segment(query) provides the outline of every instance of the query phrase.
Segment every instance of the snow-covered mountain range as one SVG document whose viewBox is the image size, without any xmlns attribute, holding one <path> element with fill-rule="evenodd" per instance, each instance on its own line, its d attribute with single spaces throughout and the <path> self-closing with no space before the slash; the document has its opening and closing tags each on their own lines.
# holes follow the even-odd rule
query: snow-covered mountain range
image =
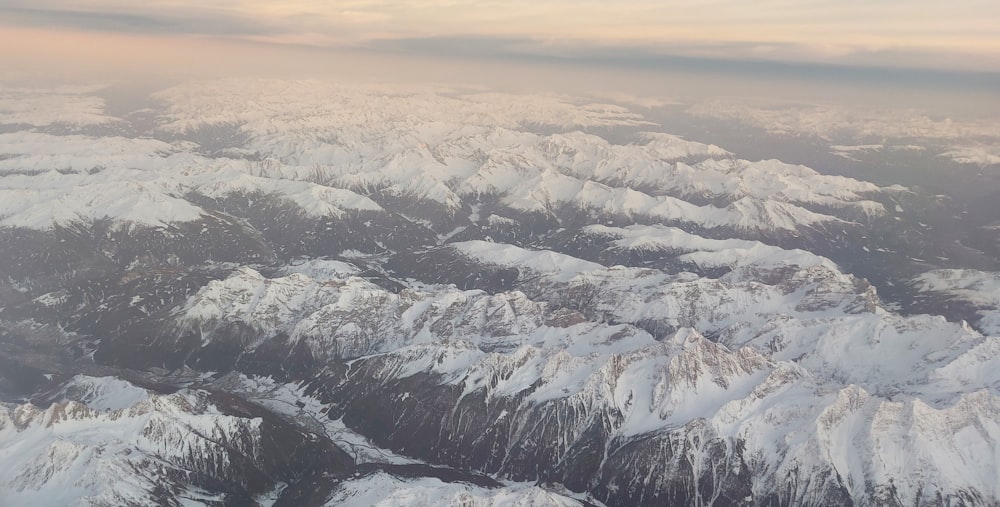
<svg viewBox="0 0 1000 507">
<path fill-rule="evenodd" d="M 39 505 L 402 505 L 995 505 L 1000 499 L 1000 261 L 991 250 L 935 242 L 922 220 L 943 205 L 916 189 L 872 184 L 774 160 L 743 161 L 719 146 L 686 140 L 625 106 L 558 95 L 514 95 L 456 88 L 342 85 L 316 81 L 226 80 L 178 85 L 152 94 L 148 107 L 115 116 L 95 86 L 45 90 L 3 89 L 0 105 L 0 370 L 0 499 Z"/>
</svg>

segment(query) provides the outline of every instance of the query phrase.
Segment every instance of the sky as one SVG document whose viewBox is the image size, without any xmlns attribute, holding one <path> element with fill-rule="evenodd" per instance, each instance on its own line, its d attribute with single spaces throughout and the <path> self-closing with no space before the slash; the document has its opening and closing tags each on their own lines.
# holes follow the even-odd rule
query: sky
<svg viewBox="0 0 1000 507">
<path fill-rule="evenodd" d="M 414 66 L 414 57 L 543 66 L 558 64 L 650 71 L 664 69 L 806 77 L 836 81 L 852 75 L 894 83 L 930 82 L 969 83 L 986 89 L 1000 83 L 1000 0 L 600 0 L 337 0 L 142 0 L 0 0 L 0 77 L 29 77 L 32 73 L 119 72 L 156 68 L 181 69 L 191 73 L 251 69 L 280 73 L 295 69 L 352 69 Z"/>
</svg>

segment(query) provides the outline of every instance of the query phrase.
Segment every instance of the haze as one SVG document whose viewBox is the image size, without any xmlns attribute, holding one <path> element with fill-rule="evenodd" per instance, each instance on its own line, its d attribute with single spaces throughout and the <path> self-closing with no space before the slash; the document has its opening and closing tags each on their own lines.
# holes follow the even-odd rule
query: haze
<svg viewBox="0 0 1000 507">
<path fill-rule="evenodd" d="M 928 0 L 872 2 L 819 0 L 790 2 L 686 1 L 571 2 L 566 0 L 498 2 L 294 1 L 289 2 L 164 0 L 139 3 L 122 1 L 4 0 L 0 2 L 0 58 L 4 80 L 69 78 L 108 79 L 143 76 L 255 75 L 467 82 L 522 88 L 579 88 L 582 81 L 595 90 L 663 95 L 688 93 L 755 95 L 781 84 L 781 96 L 824 97 L 847 95 L 849 100 L 894 101 L 981 113 L 995 102 L 992 90 L 1000 89 L 1000 36 L 1000 5 L 994 1 L 966 0 L 948 3 Z M 896 91 L 890 94 L 872 93 L 888 86 Z M 664 73 L 671 74 L 670 86 L 664 86 Z"/>
</svg>

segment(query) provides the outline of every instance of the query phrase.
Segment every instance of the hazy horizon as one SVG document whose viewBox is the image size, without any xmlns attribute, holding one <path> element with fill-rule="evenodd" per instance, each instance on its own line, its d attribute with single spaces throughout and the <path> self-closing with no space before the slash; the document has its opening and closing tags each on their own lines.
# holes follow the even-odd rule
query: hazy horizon
<svg viewBox="0 0 1000 507">
<path fill-rule="evenodd" d="M 81 2 L 0 0 L 0 62 L 3 82 L 52 82 L 141 80 L 161 82 L 194 78 L 241 76 L 356 79 L 390 82 L 458 83 L 524 91 L 623 93 L 662 97 L 717 96 L 763 97 L 818 102 L 828 101 L 926 109 L 937 114 L 986 116 L 1000 113 L 1000 38 L 994 34 L 1000 23 L 1000 3 L 969 0 L 944 5 L 937 2 L 883 2 L 876 6 L 858 2 L 771 2 L 751 6 L 724 0 L 709 3 L 632 1 L 618 4 L 555 1 L 502 4 L 487 2 L 444 2 L 413 4 L 387 1 L 317 2 L 212 2 L 159 1 L 136 4 L 111 0 Z"/>
</svg>

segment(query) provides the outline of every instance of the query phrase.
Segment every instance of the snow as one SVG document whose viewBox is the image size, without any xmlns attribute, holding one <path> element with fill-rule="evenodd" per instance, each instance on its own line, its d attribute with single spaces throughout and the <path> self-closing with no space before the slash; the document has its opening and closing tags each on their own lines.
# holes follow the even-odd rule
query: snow
<svg viewBox="0 0 1000 507">
<path fill-rule="evenodd" d="M 957 162 L 965 164 L 973 164 L 982 167 L 996 165 L 1000 164 L 1000 143 L 989 145 L 954 145 L 951 150 L 944 152 L 940 156 L 949 158 Z"/>
<path fill-rule="evenodd" d="M 99 377 L 76 376 L 63 387 L 63 396 L 80 402 L 95 410 L 104 411 L 124 410 L 150 398 L 150 392 L 121 379 L 110 377 Z"/>
<path fill-rule="evenodd" d="M 0 217 L 4 217 L 0 222 L 2 226 L 47 229 L 57 224 L 67 225 L 76 222 L 90 222 L 107 218 L 128 223 L 135 223 L 150 226 L 164 226 L 177 222 L 188 222 L 200 219 L 203 213 L 202 209 L 179 197 L 173 196 L 169 188 L 157 181 L 141 181 L 107 182 L 105 177 L 79 176 L 76 186 L 64 186 L 69 178 L 52 176 L 51 180 L 61 180 L 59 185 L 40 189 L 34 185 L 39 177 L 8 177 L 0 179 Z"/>
<path fill-rule="evenodd" d="M 348 481 L 337 488 L 325 506 L 349 506 L 394 507 L 402 505 L 417 505 L 429 507 L 448 507 L 458 505 L 473 507 L 567 507 L 584 505 L 577 500 L 527 484 L 513 484 L 497 489 L 488 489 L 462 483 L 446 483 L 434 478 L 402 479 L 383 472 L 378 472 L 368 476 Z"/>
<path fill-rule="evenodd" d="M 306 214 L 313 217 L 342 216 L 346 210 L 367 211 L 382 211 L 381 207 L 370 199 L 346 189 L 334 188 L 303 181 L 294 181 L 257 177 L 236 170 L 225 173 L 206 173 L 194 183 L 194 188 L 207 197 L 220 198 L 239 193 L 248 194 L 260 193 L 277 195 L 289 200 L 295 204 Z"/>
<path fill-rule="evenodd" d="M 968 301 L 977 307 L 980 319 L 976 326 L 985 333 L 996 336 L 1000 336 L 1000 272 L 988 272 L 966 269 L 942 269 L 926 272 L 916 277 L 913 281 L 914 285 L 921 291 L 932 293 L 938 293 Z"/>
<path fill-rule="evenodd" d="M 197 294 L 190 297 L 182 311 L 181 325 L 205 331 L 204 325 L 214 325 L 219 321 L 243 323 L 271 336 L 280 331 L 291 331 L 290 325 L 300 318 L 343 296 L 339 285 L 318 282 L 298 271 L 276 279 L 268 279 L 255 270 L 243 266 L 226 279 L 213 281 L 202 288 Z M 358 278 L 347 278 L 343 285 L 345 289 L 374 290 L 374 286 Z"/>
<path fill-rule="evenodd" d="M 27 125 L 35 127 L 58 126 L 66 125 L 77 127 L 100 125 L 115 123 L 117 119 L 108 115 L 104 110 L 104 101 L 93 94 L 101 89 L 101 85 L 65 86 L 54 88 L 30 88 L 12 87 L 0 83 L 0 125 Z"/>
<path fill-rule="evenodd" d="M 987 471 L 997 464 L 995 455 L 966 447 L 969 442 L 991 442 L 997 398 L 999 341 L 933 316 L 900 317 L 879 308 L 846 311 L 858 296 L 855 284 L 822 259 L 799 253 L 791 279 L 810 287 L 773 287 L 741 280 L 737 274 L 716 282 L 632 268 L 607 268 L 552 252 L 538 252 L 482 242 L 458 243 L 456 249 L 488 263 L 537 270 L 539 284 L 553 284 L 554 290 L 585 280 L 601 284 L 598 306 L 624 324 L 577 323 L 564 327 L 545 326 L 547 307 L 515 292 L 493 295 L 433 285 L 392 295 L 367 286 L 366 305 L 358 305 L 356 289 L 328 296 L 332 303 L 302 321 L 325 322 L 325 332 L 298 335 L 306 340 L 339 334 L 342 338 L 370 340 L 368 350 L 382 354 L 384 381 L 430 371 L 470 392 L 484 388 L 491 396 L 512 397 L 530 389 L 517 413 L 508 412 L 498 420 L 522 421 L 532 406 L 573 406 L 586 415 L 614 409 L 623 415 L 611 434 L 627 438 L 689 428 L 699 420 L 723 434 L 744 439 L 749 453 L 759 452 L 777 466 L 766 481 L 780 481 L 788 469 L 829 470 L 860 484 L 866 478 L 884 483 L 890 479 L 908 496 L 932 484 L 963 484 L 994 495 L 996 487 L 981 471 L 959 467 L 953 474 L 943 463 L 979 461 Z M 631 229 L 594 226 L 588 232 L 629 240 L 629 233 L 649 232 L 656 239 L 707 250 L 727 246 L 753 251 L 757 243 L 704 240 L 664 228 Z M 658 339 L 632 325 L 653 318 L 672 318 L 720 333 L 720 343 L 712 343 L 695 330 L 683 328 Z M 292 400 L 307 400 L 303 412 L 321 413 L 323 409 L 290 388 L 276 387 L 265 398 L 290 407 Z M 437 500 L 398 484 L 380 490 L 390 502 L 433 502 Z M 328 432 L 357 450 L 368 444 L 332 422 L 322 423 Z M 805 294 L 827 291 L 835 307 L 800 308 Z M 771 257 L 796 252 L 773 249 L 766 256 L 735 256 L 765 267 Z M 270 283 L 257 275 L 244 292 L 259 295 L 260 285 Z M 345 489 L 360 502 L 380 502 L 363 491 Z M 365 334 L 376 323 L 399 322 L 396 327 Z M 361 345 L 322 345 L 318 349 L 360 350 Z M 313 282 L 301 276 L 279 281 L 309 287 Z M 899 434 L 925 443 L 917 446 L 900 444 Z M 295 300 L 298 291 L 287 289 L 277 292 Z M 586 422 L 578 421 L 568 438 L 585 428 Z M 365 459 L 388 459 L 364 450 Z M 921 410 L 919 418 L 894 416 Z M 938 432 L 937 424 L 948 424 L 951 432 Z M 866 451 L 868 445 L 877 445 L 878 454 Z M 986 427 L 984 435 L 966 428 Z"/>
<path fill-rule="evenodd" d="M 436 203 L 453 214 L 480 195 L 497 195 L 505 205 L 518 211 L 548 213 L 556 206 L 570 206 L 607 217 L 633 217 L 755 232 L 796 231 L 822 223 L 841 222 L 841 217 L 809 210 L 815 208 L 852 210 L 852 217 L 884 214 L 881 205 L 867 199 L 880 188 L 857 180 L 821 175 L 810 169 L 769 160 L 754 162 L 737 160 L 723 149 L 662 133 L 644 133 L 635 144 L 615 145 L 599 137 L 574 131 L 545 135 L 532 132 L 530 126 L 556 124 L 568 128 L 642 125 L 642 117 L 620 106 L 582 102 L 560 96 L 472 93 L 447 96 L 426 88 L 348 85 L 317 81 L 223 80 L 179 85 L 155 94 L 166 106 L 163 129 L 196 141 L 174 141 L 19 132 L 0 135 L 0 174 L 7 174 L 0 198 L 3 225 L 44 229 L 56 224 L 105 218 L 154 226 L 199 219 L 200 209 L 184 199 L 191 192 L 219 199 L 235 194 L 260 194 L 280 197 L 314 218 L 341 218 L 348 212 L 383 212 L 368 194 L 375 188 L 383 195 Z M 236 144 L 211 157 L 201 153 L 196 129 L 222 125 L 237 130 Z M 695 206 L 683 200 L 692 196 L 726 202 L 718 206 Z M 134 186 L 136 197 L 113 191 L 118 183 Z M 10 180 L 10 175 L 36 175 Z"/>
<path fill-rule="evenodd" d="M 450 244 L 446 247 L 478 263 L 516 269 L 522 282 L 541 298 L 555 298 L 581 291 L 594 293 L 588 309 L 609 320 L 635 325 L 658 321 L 671 328 L 691 327 L 714 335 L 727 346 L 750 347 L 784 361 L 793 361 L 819 376 L 860 385 L 874 393 L 908 392 L 917 395 L 941 396 L 955 385 L 932 374 L 983 344 L 987 338 L 966 327 L 929 316 L 900 317 L 881 308 L 874 294 L 827 260 L 805 252 L 779 249 L 741 240 L 707 240 L 666 228 L 639 226 L 633 229 L 592 226 L 587 231 L 628 241 L 642 235 L 674 249 L 701 247 L 701 261 L 712 266 L 727 263 L 733 269 L 718 280 L 698 278 L 684 272 L 673 276 L 649 269 L 604 266 L 555 252 L 526 250 L 515 246 L 477 241 Z M 221 322 L 240 322 L 259 331 L 262 340 L 282 332 L 307 343 L 314 354 L 353 357 L 423 345 L 408 352 L 420 355 L 459 337 L 466 344 L 455 350 L 454 364 L 438 362 L 434 371 L 458 376 L 477 356 L 472 351 L 513 351 L 525 346 L 570 353 L 558 370 L 565 377 L 558 387 L 576 391 L 581 379 L 571 372 L 585 375 L 594 368 L 571 358 L 625 352 L 645 342 L 607 338 L 620 333 L 636 335 L 634 330 L 605 326 L 591 329 L 582 323 L 559 328 L 547 326 L 549 307 L 518 292 L 491 295 L 445 287 L 427 286 L 394 294 L 352 274 L 331 272 L 320 282 L 300 272 L 269 279 L 249 268 L 242 268 L 225 280 L 212 281 L 188 300 L 181 312 L 181 325 L 207 334 Z M 548 352 L 521 366 L 545 377 Z M 756 279 L 769 269 L 781 274 L 780 282 L 771 286 Z M 987 374 L 978 386 L 991 385 Z M 898 360 L 883 362 L 888 355 Z"/>
<path fill-rule="evenodd" d="M 102 220 L 160 228 L 202 219 L 207 212 L 190 200 L 192 195 L 222 200 L 232 196 L 275 198 L 316 220 L 379 213 L 424 222 L 418 211 L 392 212 L 375 202 L 395 198 L 447 212 L 459 223 L 441 242 L 475 226 L 514 228 L 521 212 L 559 219 L 564 208 L 591 220 L 578 237 L 612 251 L 673 257 L 669 270 L 604 265 L 551 250 L 483 241 L 458 241 L 421 254 L 458 256 L 472 273 L 500 266 L 516 276 L 519 290 L 492 293 L 398 279 L 406 287 L 392 292 L 360 276 L 371 257 L 356 251 L 340 252 L 340 259 L 299 259 L 280 266 L 240 267 L 224 279 L 208 282 L 170 314 L 180 333 L 194 333 L 205 344 L 226 338 L 225 325 L 246 325 L 238 343 L 250 352 L 276 336 L 307 348 L 317 361 L 365 362 L 374 383 L 399 381 L 423 372 L 438 376 L 440 383 L 512 401 L 494 418 L 513 440 L 529 440 L 538 429 L 524 423 L 543 410 L 555 415 L 563 451 L 600 420 L 612 439 L 717 435 L 742 441 L 744 458 L 760 465 L 753 487 L 758 498 L 799 476 L 805 481 L 841 478 L 857 501 L 872 497 L 869 485 L 895 487 L 901 498 L 972 491 L 997 499 L 1000 431 L 1000 279 L 996 273 L 967 270 L 931 270 L 912 281 L 919 290 L 968 300 L 980 311 L 976 329 L 929 315 L 901 316 L 880 302 L 873 288 L 810 251 L 774 247 L 772 239 L 830 224 L 856 227 L 888 211 L 874 199 L 906 190 L 820 174 L 807 167 L 773 160 L 744 161 L 718 147 L 660 133 L 643 133 L 631 144 L 614 144 L 577 128 L 651 125 L 627 108 L 564 97 L 280 80 L 227 80 L 181 85 L 156 94 L 166 105 L 163 128 L 184 142 L 28 132 L 0 133 L 0 226 L 48 229 L 55 225 Z M 110 503 L 145 502 L 156 476 L 142 475 L 146 459 L 170 463 L 183 448 L 213 448 L 179 428 L 253 431 L 255 423 L 220 416 L 195 390 L 159 396 L 120 380 L 80 376 L 66 384 L 53 408 L 4 405 L 0 413 L 0 497 L 25 505 L 72 505 L 92 498 Z M 707 103 L 692 108 L 693 113 L 744 121 L 778 132 L 807 132 L 833 141 L 841 133 L 952 140 L 989 126 L 932 119 L 918 113 L 864 114 L 833 108 L 776 108 Z M 380 473 L 345 481 L 329 504 L 384 505 L 574 505 L 576 500 L 533 486 L 516 483 L 492 490 L 427 478 L 409 480 Z M 227 376 L 215 381 L 341 444 L 362 462 L 406 464 L 414 460 L 383 450 L 325 413 L 330 407 L 307 395 L 303 386 L 254 377 Z M 29 91 L 0 90 L 0 122 L 84 127 L 115 123 L 87 89 L 39 92 L 56 96 L 51 109 Z M 197 143 L 197 128 L 227 125 L 238 132 L 236 145 L 208 157 Z M 898 148 L 889 142 L 831 146 L 844 155 Z M 40 306 L 59 306 L 67 296 L 59 290 L 33 297 Z M 990 153 L 954 151 L 944 155 L 988 165 Z M 182 493 L 190 503 L 213 499 L 213 493 L 194 489 Z M 762 239 L 708 239 L 675 226 L 705 233 Z M 618 228 L 595 223 L 643 222 Z"/>
<path fill-rule="evenodd" d="M 152 504 L 157 502 L 157 488 L 163 484 L 160 467 L 173 468 L 176 473 L 184 473 L 183 462 L 191 456 L 214 454 L 219 460 L 228 455 L 217 441 L 229 438 L 238 433 L 253 435 L 256 422 L 221 415 L 205 402 L 203 393 L 184 392 L 168 395 L 144 395 L 145 391 L 120 380 L 78 376 L 67 385 L 66 393 L 87 401 L 59 401 L 44 410 L 30 404 L 0 406 L 0 498 L 11 505 L 66 506 L 101 504 Z M 187 491 L 187 499 L 207 498 L 205 492 Z"/>
<path fill-rule="evenodd" d="M 492 243 L 484 241 L 453 242 L 447 246 L 465 256 L 480 260 L 487 264 L 505 267 L 524 267 L 533 272 L 556 274 L 564 281 L 577 274 L 603 268 L 600 264 L 582 260 L 568 255 L 546 250 L 528 250 L 511 245 Z"/>
<path fill-rule="evenodd" d="M 925 112 L 909 109 L 895 109 L 825 104 L 808 104 L 727 98 L 702 101 L 688 108 L 689 113 L 713 118 L 739 121 L 777 133 L 787 134 L 802 133 L 829 140 L 846 137 L 857 138 L 869 137 L 907 139 L 952 139 L 994 137 L 998 131 L 996 120 L 990 118 L 963 120 L 948 118 L 935 119 Z"/>
<path fill-rule="evenodd" d="M 300 259 L 293 262 L 279 270 L 280 276 L 288 276 L 296 273 L 304 275 L 311 279 L 321 282 L 331 281 L 351 276 L 355 276 L 360 274 L 360 269 L 356 266 L 350 263 L 336 260 L 322 259 Z"/>
<path fill-rule="evenodd" d="M 121 137 L 107 136 L 99 138 L 81 135 L 56 135 L 27 131 L 0 134 L 0 164 L 0 174 L 22 173 L 39 174 L 55 171 L 63 173 L 82 173 L 95 172 L 109 168 L 154 170 L 182 166 L 196 159 L 183 151 L 183 147 L 152 139 L 132 139 Z"/>
<path fill-rule="evenodd" d="M 776 134 L 789 135 L 809 135 L 830 142 L 831 153 L 855 161 L 859 154 L 889 150 L 894 151 L 926 151 L 928 146 L 910 144 L 913 139 L 923 140 L 933 146 L 938 155 L 962 164 L 974 164 L 983 167 L 1000 164 L 1000 126 L 995 118 L 960 119 L 954 118 L 936 118 L 926 112 L 909 109 L 894 109 L 854 106 L 778 103 L 736 99 L 711 99 L 693 105 L 686 110 L 693 115 L 741 122 Z M 832 144 L 841 139 L 861 140 L 882 139 L 880 144 Z M 977 144 L 969 144 L 970 139 L 978 140 Z"/>
<path fill-rule="evenodd" d="M 339 447 L 351 454 L 357 464 L 368 463 L 412 464 L 421 462 L 379 447 L 370 440 L 347 427 L 341 419 L 331 419 L 327 414 L 330 407 L 306 393 L 302 385 L 279 383 L 267 377 L 251 377 L 240 374 L 231 374 L 211 382 L 212 387 L 220 388 L 228 392 L 238 393 L 276 413 L 285 415 L 311 431 L 325 435 Z"/>
<path fill-rule="evenodd" d="M 831 153 L 851 161 L 861 161 L 857 156 L 870 153 L 871 152 L 879 152 L 885 149 L 885 146 L 881 144 L 869 144 L 865 145 L 830 145 Z"/>
</svg>

